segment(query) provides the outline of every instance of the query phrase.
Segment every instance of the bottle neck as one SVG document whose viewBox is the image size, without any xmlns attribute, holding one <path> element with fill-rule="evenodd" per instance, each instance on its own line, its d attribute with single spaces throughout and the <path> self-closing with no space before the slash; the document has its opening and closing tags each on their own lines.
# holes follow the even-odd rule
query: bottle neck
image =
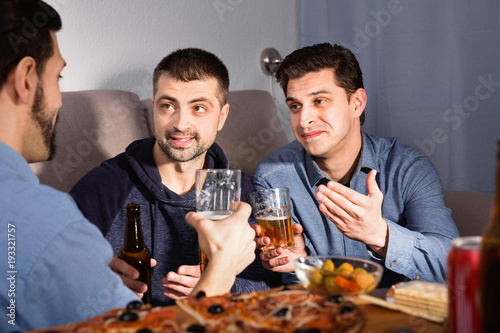
<svg viewBox="0 0 500 333">
<path fill-rule="evenodd" d="M 125 236 L 124 245 L 125 249 L 130 252 L 139 252 L 143 250 L 144 246 L 142 230 L 141 224 L 140 217 L 128 217 L 127 215 Z"/>
</svg>

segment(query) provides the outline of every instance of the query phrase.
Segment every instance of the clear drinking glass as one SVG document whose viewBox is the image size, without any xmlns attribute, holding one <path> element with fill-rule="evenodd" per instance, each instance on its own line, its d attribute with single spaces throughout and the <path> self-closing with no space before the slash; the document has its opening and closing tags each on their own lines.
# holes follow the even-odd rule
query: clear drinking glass
<svg viewBox="0 0 500 333">
<path fill-rule="evenodd" d="M 241 185 L 241 171 L 236 169 L 198 169 L 196 172 L 195 186 L 196 200 L 196 211 L 205 218 L 213 220 L 221 220 L 231 215 L 234 211 L 234 203 L 240 201 Z M 202 273 L 205 269 L 208 261 L 206 255 L 199 249 L 200 259 L 200 267 Z"/>
<path fill-rule="evenodd" d="M 271 241 L 269 245 L 261 249 L 267 251 L 280 247 L 286 248 L 294 246 L 294 241 L 292 224 L 291 203 L 288 188 L 270 188 L 250 193 L 250 200 L 257 223 L 261 229 L 261 237 L 269 237 Z"/>
</svg>

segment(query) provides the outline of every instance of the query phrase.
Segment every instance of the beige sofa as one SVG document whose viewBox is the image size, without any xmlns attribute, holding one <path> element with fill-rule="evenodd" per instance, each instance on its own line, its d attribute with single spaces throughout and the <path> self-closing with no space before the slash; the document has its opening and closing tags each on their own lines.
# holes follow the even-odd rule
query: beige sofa
<svg viewBox="0 0 500 333">
<path fill-rule="evenodd" d="M 32 168 L 39 177 L 40 181 L 63 191 L 67 191 L 85 174 L 103 161 L 124 151 L 127 145 L 133 141 L 153 134 L 152 107 L 150 100 L 140 100 L 136 94 L 130 92 L 115 90 L 93 90 L 89 91 L 67 92 L 63 93 L 63 106 L 60 112 L 56 141 L 58 149 L 55 158 L 51 161 L 32 164 Z M 230 109 L 228 119 L 222 131 L 218 133 L 217 141 L 227 153 L 233 167 L 240 168 L 251 175 L 258 162 L 275 150 L 288 142 L 287 136 L 277 113 L 273 99 L 268 92 L 258 90 L 230 91 L 228 98 Z M 453 217 L 462 236 L 481 235 L 488 221 L 491 207 L 491 196 L 472 192 L 445 191 L 445 199 L 447 206 L 453 210 Z"/>
</svg>

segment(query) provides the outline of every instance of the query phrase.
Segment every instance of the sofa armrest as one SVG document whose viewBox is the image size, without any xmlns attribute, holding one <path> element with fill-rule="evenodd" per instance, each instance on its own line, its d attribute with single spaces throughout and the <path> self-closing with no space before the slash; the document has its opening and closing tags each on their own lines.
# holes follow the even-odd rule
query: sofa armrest
<svg viewBox="0 0 500 333">
<path fill-rule="evenodd" d="M 491 212 L 493 201 L 492 195 L 474 192 L 460 191 L 448 191 L 444 191 L 445 205 L 452 210 L 452 217 L 456 224 L 459 230 L 460 236 L 471 236 L 482 235 L 491 217 Z"/>
</svg>

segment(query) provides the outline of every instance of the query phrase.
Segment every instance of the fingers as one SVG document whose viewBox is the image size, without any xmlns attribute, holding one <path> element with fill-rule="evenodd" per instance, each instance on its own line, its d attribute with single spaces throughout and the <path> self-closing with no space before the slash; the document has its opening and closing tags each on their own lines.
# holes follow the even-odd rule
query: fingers
<svg viewBox="0 0 500 333">
<path fill-rule="evenodd" d="M 366 181 L 368 196 L 380 199 L 384 196 L 383 195 L 379 188 L 379 187 L 376 181 L 377 170 L 374 169 L 369 172 Z"/>
<path fill-rule="evenodd" d="M 142 294 L 147 291 L 147 285 L 143 282 L 136 280 L 139 276 L 139 272 L 134 268 L 130 265 L 121 259 L 116 257 L 113 257 L 109 265 L 110 268 L 119 275 L 125 285 L 133 291 L 138 295 L 138 297 L 142 298 Z M 152 263 L 156 264 L 156 260 L 152 259 Z"/>
<path fill-rule="evenodd" d="M 267 251 L 263 251 L 260 253 L 260 257 L 262 261 L 268 261 L 280 256 L 283 254 L 283 248 L 275 248 L 275 249 Z"/>
<path fill-rule="evenodd" d="M 257 224 L 253 224 L 251 225 L 252 229 L 254 229 L 256 236 L 260 236 L 261 232 L 261 227 Z"/>
<path fill-rule="evenodd" d="M 192 288 L 188 288 L 172 285 L 170 286 L 172 287 L 164 287 L 162 291 L 163 291 L 164 295 L 172 299 L 180 299 L 184 298 L 189 295 L 192 291 Z"/>
<path fill-rule="evenodd" d="M 272 259 L 268 261 L 262 261 L 262 265 L 267 269 L 273 271 L 280 272 L 284 272 L 284 270 L 280 267 L 285 266 L 291 262 L 291 259 L 288 257 L 282 257 L 278 258 Z"/>
<path fill-rule="evenodd" d="M 265 246 L 268 246 L 270 243 L 270 238 L 268 237 L 262 237 L 258 238 L 255 238 L 256 247 L 259 249 L 260 249 Z"/>
<path fill-rule="evenodd" d="M 293 227 L 294 236 L 302 236 L 303 230 L 303 228 L 300 223 L 294 223 L 292 227 Z"/>
<path fill-rule="evenodd" d="M 164 286 L 177 285 L 189 288 L 193 288 L 195 286 L 199 279 L 199 277 L 194 277 L 183 275 L 178 274 L 174 272 L 169 272 L 166 276 L 166 277 L 162 279 L 162 285 Z"/>
<path fill-rule="evenodd" d="M 201 276 L 200 267 L 199 265 L 183 265 L 178 268 L 177 273 L 180 275 L 184 275 L 198 278 Z"/>
<path fill-rule="evenodd" d="M 197 270 L 194 265 L 185 265 L 180 267 L 179 266 L 178 273 L 172 272 L 169 272 L 163 280 L 162 278 L 163 293 L 168 297 L 174 299 L 178 299 L 186 296 L 190 294 L 198 282 L 200 277 L 199 265 Z M 181 272 L 185 272 L 187 274 L 193 274 L 193 276 L 187 275 L 177 274 Z"/>
<path fill-rule="evenodd" d="M 139 276 L 139 272 L 133 267 L 127 263 L 123 260 L 117 257 L 113 257 L 109 265 L 110 268 L 117 273 L 122 276 L 124 276 L 131 279 L 137 279 Z"/>
<path fill-rule="evenodd" d="M 143 293 L 147 291 L 147 285 L 144 283 L 135 279 L 131 279 L 122 275 L 121 276 L 122 282 L 130 289 L 136 293 Z"/>
<path fill-rule="evenodd" d="M 157 261 L 155 259 L 151 258 L 151 267 L 155 267 L 157 265 Z"/>
<path fill-rule="evenodd" d="M 242 202 L 239 202 L 235 203 L 235 213 L 233 214 L 239 214 L 241 218 L 245 217 L 248 219 L 250 216 L 252 212 L 252 208 L 251 207 L 248 203 Z"/>
</svg>

